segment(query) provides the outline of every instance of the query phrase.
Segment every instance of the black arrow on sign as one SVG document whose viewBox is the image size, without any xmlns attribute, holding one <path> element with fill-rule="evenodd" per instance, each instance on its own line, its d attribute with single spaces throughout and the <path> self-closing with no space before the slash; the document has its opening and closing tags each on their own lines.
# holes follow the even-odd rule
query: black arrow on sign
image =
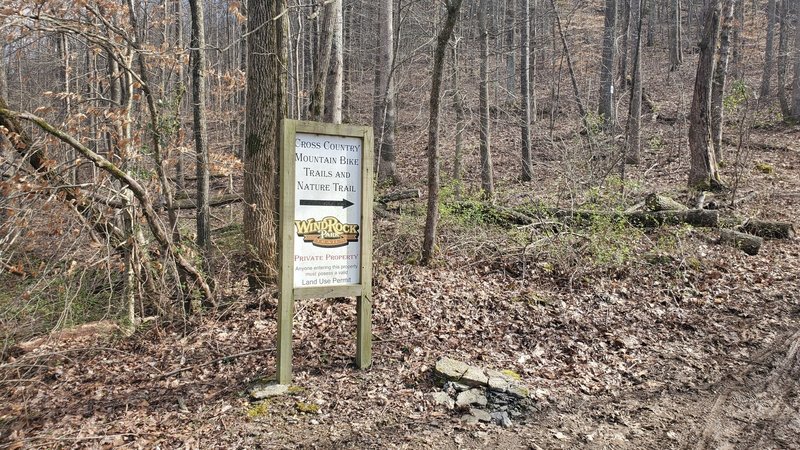
<svg viewBox="0 0 800 450">
<path fill-rule="evenodd" d="M 345 199 L 340 200 L 342 201 L 334 200 L 308 200 L 300 199 L 300 206 L 340 206 L 344 209 L 355 204 Z"/>
</svg>

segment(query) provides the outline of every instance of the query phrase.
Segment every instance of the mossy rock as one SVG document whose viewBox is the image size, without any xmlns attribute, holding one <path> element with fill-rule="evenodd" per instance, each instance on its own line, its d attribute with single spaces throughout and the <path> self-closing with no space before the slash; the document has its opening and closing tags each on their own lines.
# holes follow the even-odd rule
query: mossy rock
<svg viewBox="0 0 800 450">
<path fill-rule="evenodd" d="M 309 414 L 319 414 L 320 409 L 319 405 L 313 403 L 303 402 L 297 402 L 296 407 L 297 411 L 302 413 Z"/>
<path fill-rule="evenodd" d="M 253 419 L 263 416 L 267 414 L 269 410 L 269 401 L 263 401 L 253 404 L 247 409 L 246 414 L 248 418 Z"/>
<path fill-rule="evenodd" d="M 517 381 L 519 381 L 522 379 L 521 375 L 514 371 L 508 369 L 500 371 L 502 374 L 513 379 Z"/>
</svg>

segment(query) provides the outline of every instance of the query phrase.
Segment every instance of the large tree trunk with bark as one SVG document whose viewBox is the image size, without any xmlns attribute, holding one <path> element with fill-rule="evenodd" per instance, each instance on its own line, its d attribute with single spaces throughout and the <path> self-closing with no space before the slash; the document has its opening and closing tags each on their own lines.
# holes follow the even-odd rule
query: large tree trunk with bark
<svg viewBox="0 0 800 450">
<path fill-rule="evenodd" d="M 721 4 L 721 0 L 710 0 L 705 16 L 703 36 L 699 44 L 699 57 L 689 120 L 690 124 L 689 131 L 690 160 L 689 187 L 700 190 L 717 190 L 723 187 L 720 179 L 713 144 L 711 128 L 711 94 L 715 63 L 715 51 L 719 36 Z"/>
<path fill-rule="evenodd" d="M 342 120 L 343 84 L 343 72 L 344 68 L 343 51 L 343 13 L 342 0 L 333 0 L 333 9 L 335 13 L 333 28 L 331 54 L 326 93 L 325 121 L 331 123 L 340 124 Z"/>
<path fill-rule="evenodd" d="M 788 48 L 790 21 L 788 6 L 790 0 L 781 0 L 780 5 L 780 19 L 779 38 L 777 62 L 778 70 L 777 78 L 778 86 L 778 97 L 781 110 L 783 117 L 790 117 L 791 113 L 791 109 L 786 89 L 786 79 L 788 60 L 787 56 Z"/>
<path fill-rule="evenodd" d="M 248 7 L 250 29 L 247 48 L 248 57 L 244 175 L 244 233 L 248 246 L 251 250 L 248 279 L 250 288 L 257 289 L 277 279 L 277 249 L 276 240 L 278 220 L 277 210 L 278 194 L 278 168 L 280 121 L 285 117 L 287 105 L 286 93 L 287 79 L 286 71 L 288 15 L 286 11 L 286 0 L 263 1 L 259 0 L 248 0 Z"/>
<path fill-rule="evenodd" d="M 438 142 L 442 76 L 446 49 L 453 32 L 462 0 L 447 0 L 447 15 L 443 26 L 437 37 L 437 43 L 434 55 L 434 64 L 432 74 L 432 82 L 429 106 L 428 155 L 428 197 L 426 221 L 422 251 L 422 263 L 426 265 L 430 263 L 435 247 L 438 219 L 439 187 L 439 163 Z"/>
<path fill-rule="evenodd" d="M 203 0 L 189 0 L 192 20 L 192 34 L 191 43 L 192 55 L 191 59 L 192 81 L 192 108 L 193 112 L 197 186 L 196 221 L 197 245 L 203 254 L 205 273 L 210 273 L 209 267 L 211 247 L 210 212 L 209 201 L 209 165 L 205 100 L 206 96 L 205 75 L 206 68 Z"/>
<path fill-rule="evenodd" d="M 325 109 L 326 89 L 330 64 L 335 22 L 337 14 L 336 8 L 336 1 L 329 1 L 326 5 L 322 16 L 324 20 L 321 25 L 319 46 L 317 56 L 317 63 L 315 67 L 314 79 L 314 83 L 309 106 L 309 115 L 311 120 L 316 121 L 322 121 L 325 113 Z"/>
<path fill-rule="evenodd" d="M 616 49 L 615 41 L 616 33 L 617 0 L 605 0 L 605 11 L 603 44 L 600 68 L 600 86 L 598 110 L 598 115 L 602 118 L 604 131 L 609 133 L 612 132 L 615 124 L 614 91 L 614 64 Z"/>
</svg>

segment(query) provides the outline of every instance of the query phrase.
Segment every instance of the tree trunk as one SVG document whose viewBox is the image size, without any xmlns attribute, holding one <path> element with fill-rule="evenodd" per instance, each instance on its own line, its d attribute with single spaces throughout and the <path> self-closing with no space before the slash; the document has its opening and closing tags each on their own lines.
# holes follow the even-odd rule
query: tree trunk
<svg viewBox="0 0 800 450">
<path fill-rule="evenodd" d="M 480 35 L 480 65 L 479 98 L 480 139 L 481 179 L 482 196 L 491 200 L 494 196 L 493 172 L 491 154 L 491 140 L 489 106 L 489 70 L 488 66 L 489 60 L 489 31 L 487 18 L 488 0 L 480 0 L 478 15 Z"/>
<path fill-rule="evenodd" d="M 185 189 L 185 176 L 184 161 L 182 149 L 183 145 L 183 131 L 178 129 L 176 140 L 177 147 L 176 158 L 176 191 L 181 191 Z M 175 20 L 174 29 L 176 48 L 177 52 L 182 55 L 184 50 L 183 31 L 183 0 L 174 0 L 174 8 Z M 185 83 L 184 64 L 178 63 L 176 68 L 177 72 L 176 79 L 177 90 L 181 100 L 177 109 L 179 114 L 182 112 L 184 83 Z"/>
<path fill-rule="evenodd" d="M 793 84 L 791 116 L 795 121 L 800 121 L 800 21 L 799 19 L 795 25 L 795 38 L 794 59 L 794 77 Z M 796 16 L 800 15 L 800 8 L 797 7 L 795 12 Z"/>
<path fill-rule="evenodd" d="M 286 66 L 287 58 L 286 35 L 288 27 L 288 20 L 286 0 L 275 0 L 267 2 L 259 0 L 248 0 L 249 28 L 247 52 L 248 56 L 246 118 L 246 134 L 244 168 L 244 233 L 247 244 L 251 250 L 248 281 L 251 289 L 258 289 L 268 282 L 275 281 L 277 276 L 277 251 L 276 240 L 278 220 L 278 169 L 280 121 L 285 117 L 287 106 L 286 91 L 287 81 Z"/>
<path fill-rule="evenodd" d="M 642 20 L 641 12 L 643 0 L 631 0 L 630 14 L 631 26 L 632 57 L 632 84 L 627 125 L 627 135 L 626 162 L 632 164 L 639 164 L 641 159 L 641 120 L 642 98 L 641 42 Z"/>
<path fill-rule="evenodd" d="M 192 104 L 194 127 L 194 137 L 196 161 L 197 192 L 196 223 L 196 242 L 203 256 L 203 264 L 206 274 L 210 274 L 211 240 L 209 194 L 209 161 L 207 137 L 206 110 L 206 95 L 205 74 L 206 70 L 205 41 L 203 0 L 189 0 L 191 13 L 192 26 L 191 45 L 192 95 Z M 191 310 L 191 305 L 187 303 L 187 310 Z"/>
<path fill-rule="evenodd" d="M 309 108 L 309 115 L 311 120 L 316 121 L 322 121 L 325 113 L 325 95 L 328 73 L 331 57 L 334 29 L 337 13 L 335 9 L 336 5 L 336 1 L 332 1 L 326 4 L 322 16 L 324 21 L 321 25 L 318 52 L 314 75 L 314 85 L 311 96 Z"/>
<path fill-rule="evenodd" d="M 571 82 L 579 114 L 584 121 L 585 121 L 587 113 L 582 100 L 578 86 L 568 45 L 565 32 L 562 27 L 560 17 L 554 0 L 549 1 L 554 12 L 556 25 L 564 51 L 564 55 L 566 59 Z M 555 105 L 551 105 L 551 113 L 556 107 Z"/>
<path fill-rule="evenodd" d="M 429 124 L 427 149 L 428 153 L 428 197 L 426 221 L 422 251 L 422 264 L 428 265 L 432 258 L 435 246 L 438 218 L 439 188 L 439 163 L 438 142 L 442 75 L 446 48 L 453 32 L 462 0 L 447 0 L 447 15 L 443 26 L 437 37 L 437 43 L 434 55 L 434 64 L 432 74 L 432 83 L 429 104 Z"/>
<path fill-rule="evenodd" d="M 725 0 L 723 13 L 722 26 L 720 34 L 720 42 L 714 76 L 712 91 L 712 118 L 711 123 L 715 157 L 717 161 L 722 161 L 722 138 L 724 109 L 723 104 L 729 59 L 730 39 L 731 30 L 735 5 L 736 0 Z"/>
<path fill-rule="evenodd" d="M 674 72 L 683 61 L 682 29 L 681 20 L 681 7 L 680 0 L 669 0 L 669 15 L 670 19 L 669 24 L 669 47 L 670 61 L 671 65 L 670 70 Z"/>
<path fill-rule="evenodd" d="M 376 99 L 375 107 L 380 118 L 380 129 L 376 129 L 375 137 L 379 146 L 378 178 L 379 182 L 387 184 L 396 184 L 400 181 L 396 171 L 395 152 L 394 146 L 396 113 L 394 79 L 394 21 L 393 0 L 381 0 L 380 39 L 380 88 L 379 95 Z"/>
<path fill-rule="evenodd" d="M 514 11 L 516 0 L 506 0 L 505 9 L 505 14 L 504 23 L 505 31 L 506 73 L 506 84 L 507 96 L 510 102 L 513 101 L 514 92 L 516 88 L 515 84 L 516 72 L 514 45 L 515 32 L 514 23 Z"/>
<path fill-rule="evenodd" d="M 786 79 L 788 60 L 787 58 L 790 22 L 791 19 L 789 15 L 788 8 L 789 0 L 781 0 L 780 5 L 780 18 L 779 41 L 777 61 L 778 69 L 777 79 L 778 85 L 778 97 L 782 115 L 786 118 L 791 116 L 791 109 L 786 89 Z"/>
<path fill-rule="evenodd" d="M 341 124 L 342 120 L 343 78 L 344 61 L 343 60 L 343 17 L 342 0 L 333 0 L 333 10 L 335 14 L 332 38 L 331 58 L 328 76 L 328 87 L 326 90 L 326 96 L 325 121 L 330 123 Z"/>
<path fill-rule="evenodd" d="M 735 19 L 732 35 L 732 44 L 733 50 L 732 52 L 733 78 L 737 80 L 743 78 L 743 69 L 742 60 L 743 46 L 742 31 L 744 23 L 744 0 L 741 0 L 736 2 L 734 15 L 736 20 Z"/>
<path fill-rule="evenodd" d="M 764 99 L 770 95 L 770 80 L 772 75 L 773 57 L 773 48 L 774 32 L 776 20 L 776 0 L 768 0 L 767 13 L 768 18 L 766 43 L 764 56 L 764 64 L 759 96 Z"/>
<path fill-rule="evenodd" d="M 637 0 L 619 0 L 617 11 L 618 35 L 616 42 L 620 49 L 618 57 L 618 67 L 616 77 L 616 84 L 619 88 L 618 96 L 621 96 L 627 88 L 627 82 L 626 78 L 628 75 L 627 69 L 628 63 L 629 43 L 631 38 L 631 28 L 636 26 L 631 17 L 631 2 Z"/>
<path fill-rule="evenodd" d="M 600 86 L 598 110 L 598 114 L 601 118 L 604 131 L 608 133 L 612 132 L 615 124 L 614 91 L 614 70 L 616 27 L 616 13 L 617 0 L 605 0 L 605 9 L 604 30 L 602 54 L 600 69 Z"/>
<path fill-rule="evenodd" d="M 522 15 L 520 39 L 520 90 L 522 117 L 521 126 L 522 158 L 522 170 L 521 179 L 524 181 L 531 181 L 533 171 L 531 157 L 531 105 L 530 80 L 530 0 L 521 0 Z"/>
<path fill-rule="evenodd" d="M 465 128 L 465 112 L 464 101 L 460 83 L 459 70 L 459 57 L 460 59 L 459 45 L 461 40 L 461 36 L 457 36 L 453 39 L 452 46 L 452 71 L 453 93 L 453 105 L 455 112 L 455 117 L 456 121 L 455 126 L 455 146 L 452 177 L 454 184 L 454 194 L 458 200 L 461 196 L 461 188 L 462 182 L 461 178 L 462 166 L 463 144 L 463 136 Z"/>
<path fill-rule="evenodd" d="M 714 151 L 711 130 L 711 92 L 715 62 L 715 51 L 719 36 L 721 0 L 710 0 L 705 16 L 703 36 L 699 44 L 699 56 L 689 121 L 690 125 L 689 130 L 690 161 L 689 182 L 690 187 L 699 190 L 718 190 L 722 187 Z"/>
</svg>

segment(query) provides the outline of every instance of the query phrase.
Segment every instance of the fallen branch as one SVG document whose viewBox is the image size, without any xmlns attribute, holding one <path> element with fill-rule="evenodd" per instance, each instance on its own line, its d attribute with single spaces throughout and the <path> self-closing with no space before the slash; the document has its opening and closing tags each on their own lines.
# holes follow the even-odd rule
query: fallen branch
<svg viewBox="0 0 800 450">
<path fill-rule="evenodd" d="M 243 194 L 233 193 L 235 194 L 225 194 L 211 198 L 209 202 L 209 207 L 216 207 L 223 206 L 243 201 Z M 196 208 L 196 201 L 192 198 L 184 198 L 186 199 L 174 200 L 172 207 L 177 210 L 184 209 L 192 209 Z"/>
</svg>

